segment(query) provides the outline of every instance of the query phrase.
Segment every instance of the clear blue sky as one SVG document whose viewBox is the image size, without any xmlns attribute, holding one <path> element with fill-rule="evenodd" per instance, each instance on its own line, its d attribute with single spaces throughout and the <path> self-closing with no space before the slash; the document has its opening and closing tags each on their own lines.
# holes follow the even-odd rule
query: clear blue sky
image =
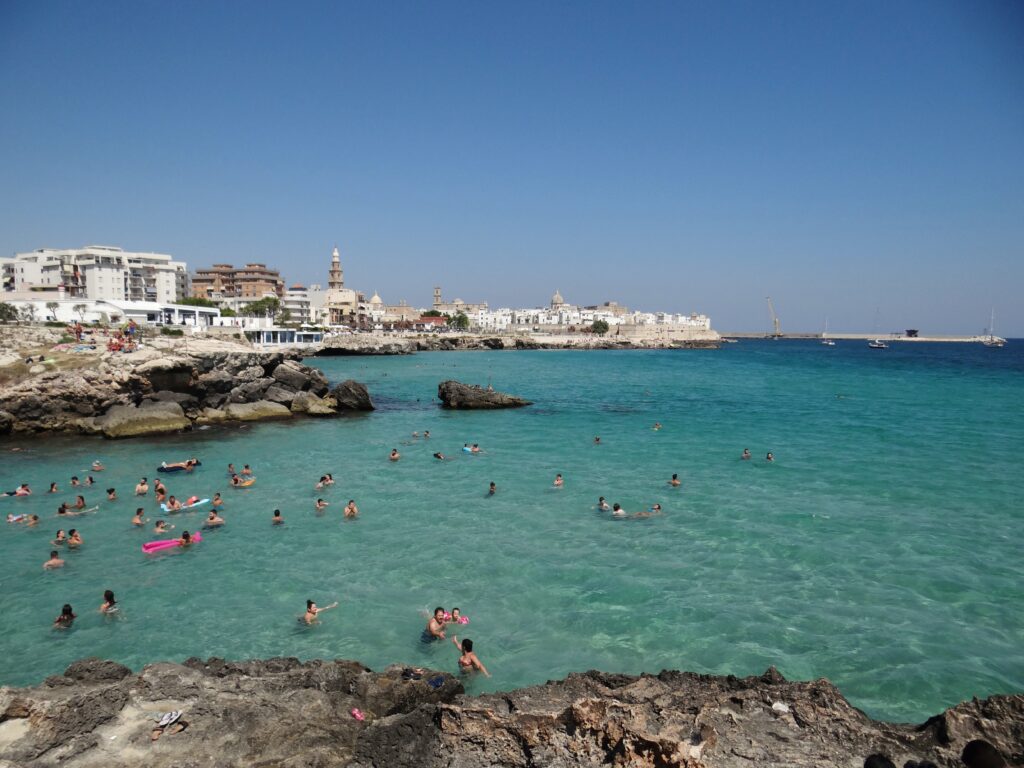
<svg viewBox="0 0 1024 768">
<path fill-rule="evenodd" d="M 98 243 L 170 253 L 194 266 L 258 260 L 280 268 L 289 282 L 325 282 L 331 246 L 341 246 L 348 284 L 394 302 L 429 303 L 432 285 L 441 284 L 446 295 L 500 306 L 545 304 L 556 287 L 571 302 L 619 301 L 635 308 L 708 312 L 719 329 L 761 329 L 769 323 L 764 296 L 773 295 L 785 330 L 819 330 L 827 314 L 833 331 L 915 327 L 934 332 L 979 332 L 995 307 L 999 332 L 1024 337 L 1024 2 L 1007 2 L 617 2 L 417 3 L 59 2 L 6 0 L 0 8 L 0 253 Z"/>
</svg>

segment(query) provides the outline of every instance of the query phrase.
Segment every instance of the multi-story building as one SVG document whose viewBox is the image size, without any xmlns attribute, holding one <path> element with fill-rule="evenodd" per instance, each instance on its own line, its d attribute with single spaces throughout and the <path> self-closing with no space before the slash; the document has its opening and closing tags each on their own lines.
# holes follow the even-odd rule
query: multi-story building
<svg viewBox="0 0 1024 768">
<path fill-rule="evenodd" d="M 238 269 L 229 264 L 214 264 L 211 268 L 197 270 L 191 279 L 193 297 L 209 299 L 215 301 L 228 298 L 239 298 L 250 299 L 254 301 L 271 294 L 283 300 L 285 292 L 285 283 L 278 270 L 269 268 L 263 263 L 248 263 Z"/>
<path fill-rule="evenodd" d="M 323 314 L 327 293 L 319 284 L 311 284 L 308 288 L 300 284 L 296 284 L 287 289 L 281 306 L 287 310 L 293 322 L 312 324 L 320 322 Z"/>
<path fill-rule="evenodd" d="M 172 303 L 188 294 L 188 279 L 187 266 L 165 254 L 125 251 L 119 247 L 105 246 L 88 246 L 78 249 L 43 249 L 17 254 L 2 265 L 3 289 L 12 298 L 38 298 L 45 295 L 54 298 L 75 298 L 95 300 L 140 301 Z"/>
</svg>

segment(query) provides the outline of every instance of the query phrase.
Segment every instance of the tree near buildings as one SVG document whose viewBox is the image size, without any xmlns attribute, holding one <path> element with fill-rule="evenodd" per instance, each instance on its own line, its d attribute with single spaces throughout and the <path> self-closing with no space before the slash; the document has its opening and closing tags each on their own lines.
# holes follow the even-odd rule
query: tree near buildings
<svg viewBox="0 0 1024 768">
<path fill-rule="evenodd" d="M 461 311 L 453 316 L 448 316 L 447 324 L 454 329 L 462 331 L 468 330 L 470 326 L 470 319 Z"/>
<path fill-rule="evenodd" d="M 58 302 L 52 301 L 46 303 L 46 308 L 51 312 L 51 317 L 55 322 L 56 318 L 56 311 L 59 306 Z"/>
<path fill-rule="evenodd" d="M 81 322 L 84 322 L 84 313 L 87 309 L 87 305 L 83 304 L 75 304 L 72 308 L 74 312 L 78 314 Z"/>
<path fill-rule="evenodd" d="M 603 335 L 609 331 L 609 324 L 604 320 L 598 319 L 593 322 L 591 326 L 591 331 L 596 334 Z"/>
<path fill-rule="evenodd" d="M 22 321 L 28 323 L 34 322 L 36 319 L 36 307 L 32 304 L 25 304 L 19 311 Z"/>
<path fill-rule="evenodd" d="M 16 307 L 6 302 L 0 302 L 0 323 L 5 323 L 17 321 L 19 318 L 19 314 Z"/>
</svg>

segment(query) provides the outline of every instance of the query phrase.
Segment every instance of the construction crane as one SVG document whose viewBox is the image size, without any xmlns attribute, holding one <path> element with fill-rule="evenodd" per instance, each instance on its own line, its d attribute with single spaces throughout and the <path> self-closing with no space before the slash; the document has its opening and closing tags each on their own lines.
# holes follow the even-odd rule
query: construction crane
<svg viewBox="0 0 1024 768">
<path fill-rule="evenodd" d="M 771 297 L 766 297 L 769 311 L 772 319 L 773 329 L 771 336 L 771 338 L 776 339 L 781 338 L 782 334 L 780 328 L 780 322 L 773 305 Z"/>
</svg>

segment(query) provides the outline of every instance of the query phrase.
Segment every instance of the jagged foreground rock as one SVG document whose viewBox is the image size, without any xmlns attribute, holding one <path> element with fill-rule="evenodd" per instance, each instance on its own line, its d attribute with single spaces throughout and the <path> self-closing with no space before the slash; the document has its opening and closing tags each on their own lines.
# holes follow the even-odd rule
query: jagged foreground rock
<svg viewBox="0 0 1024 768">
<path fill-rule="evenodd" d="M 467 698 L 459 681 L 447 674 L 426 672 L 420 680 L 405 680 L 398 668 L 375 674 L 356 662 L 283 659 L 235 663 L 215 659 L 148 665 L 138 676 L 119 664 L 92 659 L 74 663 L 65 673 L 31 689 L 0 688 L 0 766 L 69 766 L 78 768 L 240 766 L 291 768 L 440 768 L 616 766 L 692 768 L 862 766 L 867 755 L 883 753 L 899 766 L 928 760 L 938 766 L 982 767 L 959 759 L 969 741 L 985 740 L 1011 765 L 1021 764 L 1024 735 L 1024 696 L 1001 696 L 961 704 L 917 727 L 874 722 L 852 707 L 828 681 L 788 683 L 772 668 L 764 676 L 741 679 L 670 672 L 640 677 L 592 672 L 509 693 Z M 189 728 L 150 741 L 155 721 L 165 711 L 180 709 Z M 351 715 L 354 708 L 366 715 L 362 722 Z"/>
</svg>

